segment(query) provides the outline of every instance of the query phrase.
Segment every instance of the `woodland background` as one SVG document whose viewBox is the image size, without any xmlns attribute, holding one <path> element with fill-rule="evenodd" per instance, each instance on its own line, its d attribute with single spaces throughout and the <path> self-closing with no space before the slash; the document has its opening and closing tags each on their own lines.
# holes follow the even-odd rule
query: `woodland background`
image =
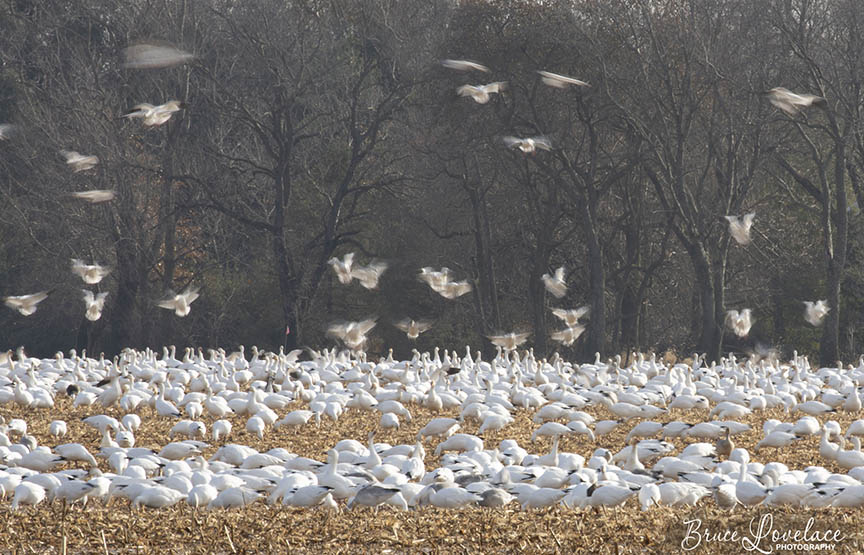
<svg viewBox="0 0 864 555">
<path fill-rule="evenodd" d="M 795 348 L 826 363 L 858 356 L 864 309 L 862 221 L 864 158 L 864 4 L 859 0 L 585 0 L 554 1 L 356 0 L 139 0 L 5 0 L 0 7 L 0 122 L 15 123 L 20 133 L 0 145 L 0 295 L 55 289 L 30 318 L 4 308 L 0 314 L 0 346 L 45 355 L 75 347 L 112 354 L 126 346 L 331 346 L 324 330 L 332 320 L 379 316 L 370 351 L 410 356 L 410 349 L 490 347 L 483 335 L 498 331 L 533 330 L 529 345 L 542 356 L 558 348 L 547 335 L 560 326 L 548 308 L 591 305 L 588 330 L 572 348 L 557 349 L 575 360 L 633 349 L 720 352 Z M 193 62 L 162 70 L 125 69 L 120 52 L 138 40 L 165 40 L 197 55 Z M 80 279 L 69 271 L 71 257 L 112 266 L 101 287 L 110 292 L 101 321 L 85 321 Z M 361 263 L 376 258 L 390 263 L 377 291 L 339 284 L 326 261 L 353 250 Z M 472 279 L 474 292 L 450 302 L 415 278 L 421 266 L 450 267 L 456 279 Z M 759 94 L 775 86 L 825 96 L 828 105 L 789 118 Z M 175 98 L 189 105 L 166 125 L 150 129 L 119 115 L 140 102 L 160 104 Z M 154 303 L 191 282 L 203 288 L 188 317 L 180 319 Z M 508 90 L 483 106 L 454 93 L 460 84 L 507 80 Z M 726 309 L 752 307 L 756 323 L 746 340 L 731 339 L 723 324 Z M 744 248 L 731 240 L 723 215 L 757 212 L 752 243 Z M 547 135 L 556 149 L 529 157 L 505 147 L 501 136 Z M 546 293 L 539 276 L 561 265 L 567 268 L 568 295 L 559 301 Z M 389 323 L 408 315 L 436 321 L 414 344 Z M 540 83 L 538 69 L 585 79 L 591 88 L 552 89 Z M 832 308 L 821 329 L 804 322 L 802 300 L 827 299 Z M 61 148 L 100 156 L 96 169 L 74 174 L 66 167 Z M 68 197 L 69 191 L 115 189 L 119 195 L 111 204 L 91 205 Z M 491 67 L 492 74 L 454 72 L 439 65 L 443 58 L 471 59 Z"/>
</svg>

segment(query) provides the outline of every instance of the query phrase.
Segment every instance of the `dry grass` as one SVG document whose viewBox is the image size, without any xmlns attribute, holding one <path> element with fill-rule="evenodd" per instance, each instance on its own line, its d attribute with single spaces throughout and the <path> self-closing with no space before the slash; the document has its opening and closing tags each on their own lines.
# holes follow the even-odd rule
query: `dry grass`
<svg viewBox="0 0 864 555">
<path fill-rule="evenodd" d="M 64 518 L 59 506 L 28 507 L 14 514 L 8 511 L 8 497 L 0 506 L 0 546 L 3 552 L 62 552 L 64 537 L 68 553 L 118 553 L 135 552 L 208 553 L 259 552 L 390 552 L 497 553 L 522 552 L 601 553 L 662 553 L 679 551 L 687 528 L 683 521 L 699 517 L 703 531 L 721 532 L 728 529 L 746 536 L 752 518 L 772 514 L 775 530 L 803 529 L 809 516 L 815 517 L 814 530 L 839 529 L 845 538 L 832 552 L 864 553 L 864 535 L 860 530 L 863 510 L 758 508 L 724 513 L 709 500 L 690 510 L 660 508 L 643 514 L 632 500 L 624 509 L 605 511 L 573 511 L 559 508 L 537 511 L 468 509 L 450 510 L 430 508 L 402 513 L 386 508 L 376 513 L 362 509 L 341 513 L 266 506 L 261 504 L 237 511 L 196 512 L 182 504 L 170 509 L 133 511 L 126 501 L 118 501 L 106 508 L 94 503 L 70 509 Z M 294 431 L 269 429 L 263 441 L 244 432 L 245 419 L 233 418 L 234 432 L 227 442 L 245 443 L 262 451 L 280 446 L 298 454 L 323 460 L 327 449 L 341 439 L 352 438 L 365 443 L 367 433 L 378 425 L 379 413 L 350 410 L 337 422 L 325 421 L 320 428 L 312 424 Z M 83 417 L 100 412 L 94 408 L 74 408 L 65 397 L 51 410 L 35 410 L 25 414 L 13 406 L 0 407 L 0 416 L 26 418 L 30 433 L 46 445 L 76 441 L 98 452 L 100 433 L 79 421 Z M 752 456 L 756 462 L 782 461 L 794 469 L 819 464 L 838 472 L 842 470 L 818 456 L 818 438 L 809 438 L 793 449 L 764 451 Z M 529 436 L 536 427 L 531 420 L 532 411 L 518 411 L 514 424 L 485 438 L 487 447 L 495 447 L 502 438 L 514 438 L 531 452 L 547 452 L 551 442 L 544 437 L 532 445 Z M 162 448 L 175 421 L 158 417 L 147 407 L 141 411 L 143 425 L 136 435 L 136 446 Z M 619 450 L 635 420 L 592 443 L 579 436 L 562 438 L 561 449 L 589 456 L 596 446 Z M 378 433 L 377 442 L 412 443 L 417 431 L 434 415 L 420 407 L 410 407 L 415 419 L 396 431 Z M 751 450 L 760 438 L 762 422 L 768 418 L 794 420 L 798 416 L 768 411 L 744 419 L 754 430 L 735 437 L 736 444 Z M 694 551 L 701 553 L 742 553 L 741 542 L 712 542 Z M 70 433 L 59 442 L 47 435 L 50 421 L 55 419 L 66 419 Z M 657 420 L 707 421 L 707 411 L 677 412 Z M 605 409 L 593 407 L 585 411 L 599 419 L 612 418 Z M 439 464 L 427 442 L 427 471 Z M 844 427 L 859 415 L 833 415 Z M 466 423 L 462 431 L 475 433 L 478 423 Z M 672 441 L 681 449 L 687 442 L 676 439 Z M 220 446 L 215 444 L 204 453 L 210 455 Z M 116 409 L 105 412 L 121 418 Z"/>
</svg>

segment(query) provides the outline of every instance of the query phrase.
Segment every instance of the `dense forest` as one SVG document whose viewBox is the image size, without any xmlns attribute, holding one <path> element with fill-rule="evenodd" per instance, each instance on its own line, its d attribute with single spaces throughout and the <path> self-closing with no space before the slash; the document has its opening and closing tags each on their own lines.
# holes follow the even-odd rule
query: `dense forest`
<svg viewBox="0 0 864 555">
<path fill-rule="evenodd" d="M 0 151 L 0 296 L 51 291 L 30 317 L 5 307 L 0 314 L 0 346 L 46 355 L 75 347 L 111 355 L 126 346 L 331 346 L 326 327 L 333 321 L 378 317 L 367 351 L 410 356 L 411 349 L 490 347 L 484 335 L 528 330 L 534 353 L 584 359 L 630 350 L 720 353 L 799 350 L 828 364 L 860 353 L 864 305 L 864 246 L 861 235 L 864 188 L 864 5 L 860 0 L 513 0 L 139 0 L 9 0 L 0 6 L 0 123 L 6 124 Z M 141 68 L 124 62 L 124 48 L 145 42 L 172 45 L 195 56 L 167 67 Z M 340 282 L 328 261 L 353 251 L 356 265 L 380 260 L 388 265 L 375 289 Z M 421 267 L 450 268 L 450 275 L 473 285 L 470 293 L 448 300 L 417 279 Z M 550 339 L 562 324 L 549 309 L 590 307 L 586 331 L 571 347 Z M 142 102 L 157 105 L 174 100 L 184 104 L 165 124 L 148 126 L 125 113 Z M 765 93 L 776 86 L 826 99 L 801 110 L 779 110 Z M 201 290 L 187 317 L 179 317 L 156 302 L 191 285 Z M 72 258 L 112 269 L 98 285 L 88 287 L 69 268 Z M 727 310 L 751 308 L 754 322 L 748 336 L 736 338 L 724 323 Z M 750 244 L 733 240 L 726 216 L 756 212 Z M 87 320 L 81 288 L 108 293 L 101 319 Z M 412 342 L 393 323 L 408 316 L 432 321 L 431 329 Z M 459 86 L 504 83 L 484 104 L 457 93 Z M 830 310 L 819 327 L 805 321 L 803 301 L 827 300 Z M 550 148 L 527 154 L 505 142 L 504 137 L 544 137 Z M 541 277 L 565 267 L 566 296 L 550 296 Z M 80 172 L 69 168 L 63 150 L 98 156 L 98 165 Z M 539 70 L 572 76 L 588 85 L 546 86 Z M 89 190 L 114 190 L 111 202 L 89 203 L 69 194 Z M 441 64 L 446 59 L 477 61 L 490 71 L 459 71 Z"/>
</svg>

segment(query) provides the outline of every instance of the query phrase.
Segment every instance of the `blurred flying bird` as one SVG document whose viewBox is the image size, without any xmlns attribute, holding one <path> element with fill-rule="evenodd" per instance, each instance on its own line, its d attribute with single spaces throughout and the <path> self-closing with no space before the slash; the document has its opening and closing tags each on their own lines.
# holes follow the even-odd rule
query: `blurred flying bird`
<svg viewBox="0 0 864 555">
<path fill-rule="evenodd" d="M 0 125 L 0 140 L 7 140 L 13 137 L 17 131 L 17 127 L 12 124 L 4 123 Z"/>
<path fill-rule="evenodd" d="M 439 291 L 449 282 L 450 272 L 449 268 L 444 267 L 437 271 L 430 267 L 422 267 L 418 276 L 418 279 L 427 283 L 435 292 Z"/>
<path fill-rule="evenodd" d="M 555 270 L 554 275 L 544 274 L 541 278 L 547 291 L 557 298 L 561 298 L 566 294 L 567 286 L 564 280 L 564 267 L 562 266 Z"/>
<path fill-rule="evenodd" d="M 487 336 L 493 344 L 501 347 L 505 350 L 510 351 L 515 349 L 524 343 L 530 335 L 530 332 L 519 332 L 521 333 L 511 332 L 512 333 L 497 335 L 493 335 Z"/>
<path fill-rule="evenodd" d="M 109 269 L 99 265 L 88 265 L 78 259 L 72 259 L 72 272 L 80 276 L 85 283 L 90 284 L 98 284 L 110 271 Z"/>
<path fill-rule="evenodd" d="M 454 299 L 471 291 L 473 287 L 468 281 L 452 281 L 444 284 L 441 288 L 436 290 L 442 296 L 449 299 Z"/>
<path fill-rule="evenodd" d="M 525 154 L 533 154 L 539 149 L 549 150 L 552 148 L 551 144 L 547 138 L 542 136 L 538 136 L 527 138 L 519 138 L 511 136 L 506 136 L 502 139 L 509 148 L 517 148 Z"/>
<path fill-rule="evenodd" d="M 728 326 L 733 332 L 737 336 L 742 338 L 747 336 L 751 327 L 754 322 L 751 317 L 751 309 L 747 308 L 740 311 L 734 310 L 727 311 L 726 321 Z"/>
<path fill-rule="evenodd" d="M 350 278 L 356 278 L 365 289 L 373 289 L 377 288 L 380 277 L 389 266 L 383 262 L 372 262 L 369 265 L 355 268 L 350 271 Z"/>
<path fill-rule="evenodd" d="M 431 327 L 431 323 L 426 321 L 416 321 L 410 318 L 406 318 L 395 323 L 395 326 L 407 334 L 408 339 L 417 339 L 421 333 L 428 331 Z"/>
<path fill-rule="evenodd" d="M 190 313 L 191 305 L 199 296 L 199 289 L 190 285 L 181 294 L 176 294 L 172 291 L 169 291 L 167 299 L 156 303 L 161 307 L 167 309 L 174 310 L 176 315 L 180 317 L 185 317 Z"/>
<path fill-rule="evenodd" d="M 790 116 L 794 116 L 803 108 L 813 105 L 823 107 L 827 105 L 826 100 L 822 97 L 810 94 L 796 94 L 782 87 L 775 87 L 762 94 L 767 95 L 771 104 L 780 109 Z"/>
<path fill-rule="evenodd" d="M 815 303 L 810 301 L 803 301 L 805 305 L 805 320 L 813 326 L 818 326 L 822 324 L 824 318 L 830 310 L 826 300 L 817 300 Z"/>
<path fill-rule="evenodd" d="M 464 60 L 445 59 L 440 62 L 445 68 L 461 71 L 466 71 L 475 70 L 485 72 L 491 71 L 485 66 L 475 62 Z"/>
<path fill-rule="evenodd" d="M 485 104 L 490 100 L 490 94 L 499 93 L 504 90 L 506 86 L 506 82 L 494 82 L 484 85 L 461 85 L 456 91 L 459 96 L 470 96 L 476 103 Z"/>
<path fill-rule="evenodd" d="M 575 325 L 577 326 L 568 327 L 563 330 L 553 332 L 550 336 L 552 339 L 561 343 L 566 346 L 572 345 L 581 335 L 586 329 L 584 325 Z"/>
<path fill-rule="evenodd" d="M 108 292 L 99 293 L 95 295 L 92 291 L 86 290 L 82 290 L 85 296 L 83 296 L 86 306 L 86 310 L 85 317 L 91 321 L 95 321 L 100 318 Z"/>
<path fill-rule="evenodd" d="M 341 262 L 337 257 L 332 257 L 328 262 L 332 267 L 338 278 L 340 283 L 345 284 L 350 284 L 352 280 L 352 267 L 354 255 L 352 251 L 343 256 Z"/>
<path fill-rule="evenodd" d="M 86 156 L 74 151 L 60 150 L 61 154 L 65 157 L 68 165 L 70 165 L 74 172 L 84 171 L 95 167 L 99 162 L 99 158 L 96 156 Z"/>
<path fill-rule="evenodd" d="M 566 88 L 570 85 L 573 85 L 585 87 L 591 87 L 588 83 L 577 79 L 562 75 L 541 70 L 537 71 L 541 75 L 543 83 L 549 86 L 557 88 Z"/>
<path fill-rule="evenodd" d="M 17 296 L 10 296 L 4 297 L 4 302 L 9 307 L 18 310 L 19 313 L 25 316 L 32 315 L 36 311 L 38 303 L 46 299 L 51 291 L 49 290 L 27 295 Z"/>
<path fill-rule="evenodd" d="M 143 118 L 143 122 L 145 126 L 157 126 L 166 123 L 172 116 L 176 112 L 185 108 L 185 103 L 176 100 L 172 100 L 164 104 L 156 106 L 150 104 L 144 103 L 136 105 L 133 109 L 121 116 L 125 118 Z"/>
<path fill-rule="evenodd" d="M 729 223 L 729 230 L 734 239 L 741 245 L 748 245 L 751 241 L 750 232 L 753 222 L 755 216 L 755 212 L 750 212 L 742 217 L 734 216 L 723 216 Z"/>
<path fill-rule="evenodd" d="M 91 203 L 99 203 L 111 201 L 115 198 L 116 194 L 115 190 L 91 190 L 89 191 L 84 191 L 71 193 L 71 196 L 84 200 Z"/>
<path fill-rule="evenodd" d="M 140 43 L 128 47 L 123 50 L 123 55 L 125 60 L 124 67 L 134 69 L 151 69 L 168 67 L 180 64 L 194 59 L 194 55 L 167 44 L 145 43 Z"/>
<path fill-rule="evenodd" d="M 367 339 L 367 335 L 371 329 L 375 327 L 377 318 L 370 318 L 357 322 L 343 322 L 331 324 L 328 328 L 327 334 L 339 339 L 352 350 L 361 350 Z"/>
<path fill-rule="evenodd" d="M 576 326 L 581 318 L 589 313 L 590 309 L 587 305 L 576 309 L 569 309 L 553 308 L 552 311 L 555 316 L 564 321 L 564 322 L 568 327 L 572 327 Z"/>
</svg>

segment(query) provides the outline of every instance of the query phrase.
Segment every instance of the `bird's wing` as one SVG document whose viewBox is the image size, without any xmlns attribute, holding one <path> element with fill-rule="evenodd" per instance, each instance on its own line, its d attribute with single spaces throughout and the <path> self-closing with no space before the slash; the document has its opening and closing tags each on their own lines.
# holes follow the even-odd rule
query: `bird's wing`
<svg viewBox="0 0 864 555">
<path fill-rule="evenodd" d="M 187 304 L 190 304 L 196 300 L 199 296 L 199 289 L 190 285 L 186 289 L 182 294 L 185 298 Z"/>
<path fill-rule="evenodd" d="M 564 275 L 565 269 L 563 266 L 558 268 L 555 271 L 555 279 L 562 281 L 564 280 Z"/>
<path fill-rule="evenodd" d="M 374 328 L 377 323 L 377 318 L 370 318 L 362 321 L 357 322 L 357 328 L 360 334 L 365 336 L 370 330 Z"/>
<path fill-rule="evenodd" d="M 455 90 L 459 96 L 472 96 L 478 92 L 479 92 L 477 87 L 470 85 L 462 85 Z"/>
<path fill-rule="evenodd" d="M 410 318 L 406 318 L 394 323 L 394 325 L 402 331 L 408 334 L 412 320 Z"/>
<path fill-rule="evenodd" d="M 523 143 L 523 140 L 513 136 L 504 136 L 502 139 L 508 148 L 512 148 L 517 147 Z"/>
<path fill-rule="evenodd" d="M 24 296 L 23 300 L 28 304 L 34 305 L 46 299 L 51 291 L 43 291 L 29 295 Z"/>
<path fill-rule="evenodd" d="M 93 292 L 89 290 L 82 290 L 84 297 L 83 295 L 84 300 L 88 307 L 96 302 L 95 301 L 95 300 Z"/>
<path fill-rule="evenodd" d="M 748 228 L 751 226 L 755 217 L 755 212 L 751 212 L 746 214 L 742 218 L 744 226 Z"/>
<path fill-rule="evenodd" d="M 537 136 L 533 138 L 535 147 L 544 149 L 545 150 L 551 150 L 552 146 L 548 138 L 544 136 Z"/>
</svg>

